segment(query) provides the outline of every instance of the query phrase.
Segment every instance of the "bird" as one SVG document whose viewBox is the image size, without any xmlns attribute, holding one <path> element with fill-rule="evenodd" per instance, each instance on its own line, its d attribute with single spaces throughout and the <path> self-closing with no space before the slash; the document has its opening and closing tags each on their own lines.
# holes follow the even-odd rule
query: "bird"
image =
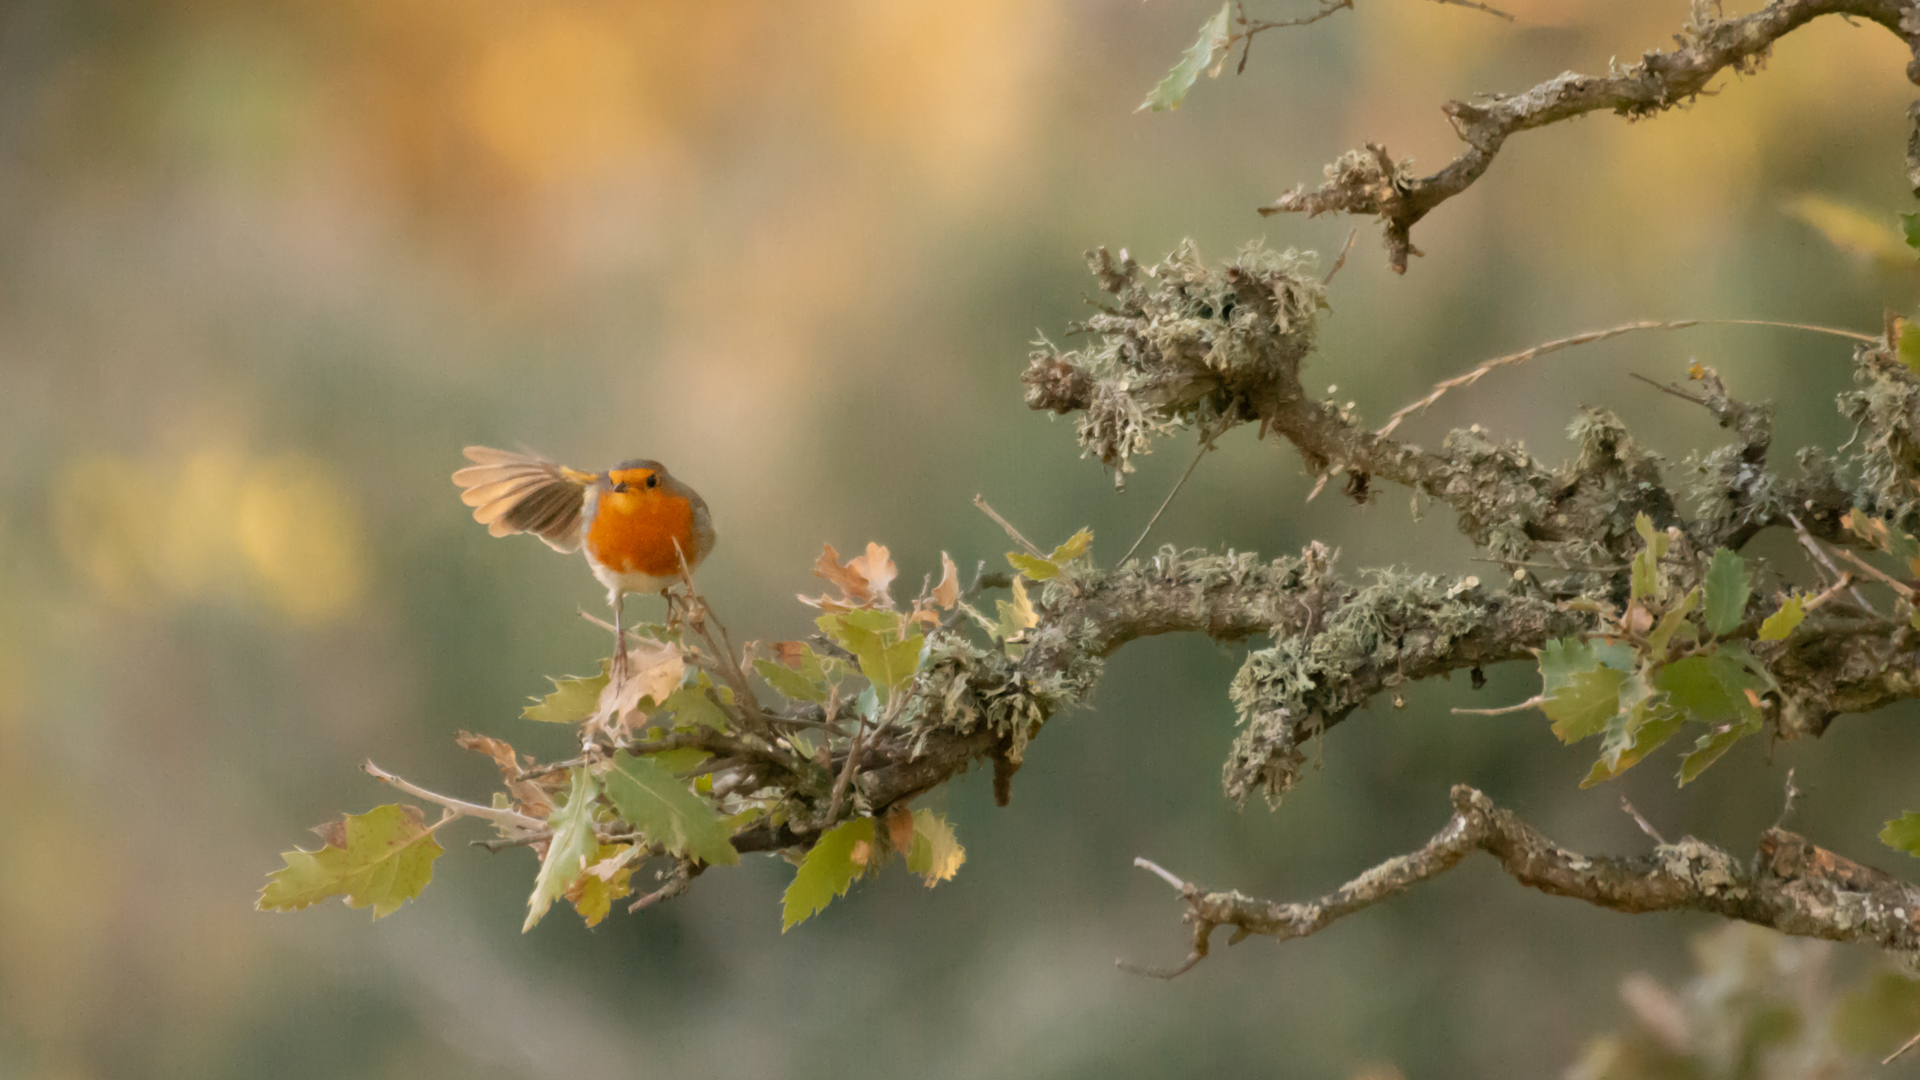
<svg viewBox="0 0 1920 1080">
<path fill-rule="evenodd" d="M 622 603 L 626 593 L 658 592 L 670 599 L 668 589 L 698 568 L 715 545 L 716 535 L 708 508 L 701 496 L 655 460 L 629 459 L 598 473 L 576 470 L 530 453 L 519 453 L 475 445 L 462 451 L 472 464 L 451 474 L 475 520 L 487 525 L 491 536 L 531 533 L 560 553 L 582 550 L 594 575 L 608 589 L 616 639 L 613 665 L 617 673 L 625 667 L 626 649 Z"/>
</svg>

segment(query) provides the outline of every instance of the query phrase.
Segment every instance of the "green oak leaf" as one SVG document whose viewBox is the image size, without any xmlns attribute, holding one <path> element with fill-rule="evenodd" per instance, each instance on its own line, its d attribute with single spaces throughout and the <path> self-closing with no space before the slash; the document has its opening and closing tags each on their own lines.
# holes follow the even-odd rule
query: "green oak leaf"
<svg viewBox="0 0 1920 1080">
<path fill-rule="evenodd" d="M 1753 733 L 1752 729 L 1736 724 L 1718 728 L 1701 736 L 1697 741 L 1694 749 L 1683 758 L 1678 776 L 1680 786 L 1684 786 L 1695 779 L 1737 742 L 1748 735 Z"/>
<path fill-rule="evenodd" d="M 271 874 L 255 905 L 262 911 L 298 911 L 330 896 L 341 895 L 350 908 L 373 907 L 374 919 L 384 918 L 421 893 L 432 878 L 432 862 L 444 853 L 416 807 L 389 803 L 359 815 L 349 815 L 318 830 L 328 842 L 315 852 L 298 849 L 283 853 L 286 865 Z"/>
<path fill-rule="evenodd" d="M 1640 700 L 1616 718 L 1618 722 L 1609 725 L 1602 753 L 1580 785 L 1583 789 L 1618 776 L 1668 740 L 1684 726 L 1685 720 L 1678 712 L 1659 703 L 1657 697 Z"/>
<path fill-rule="evenodd" d="M 1798 596 L 1789 596 L 1781 605 L 1779 609 L 1763 621 L 1759 630 L 1758 639 L 1762 641 L 1774 641 L 1783 640 L 1791 634 L 1806 617 L 1806 611 L 1803 599 Z"/>
<path fill-rule="evenodd" d="M 1902 212 L 1897 215 L 1900 221 L 1904 240 L 1909 247 L 1920 249 L 1920 213 L 1910 212 Z"/>
<path fill-rule="evenodd" d="M 600 846 L 594 830 L 593 813 L 599 791 L 594 777 L 584 768 L 572 769 L 570 793 L 565 804 L 549 815 L 548 822 L 553 832 L 529 899 L 529 913 L 523 925 L 523 933 L 531 930 L 550 908 L 553 901 L 567 894 L 596 855 Z"/>
<path fill-rule="evenodd" d="M 710 676 L 704 671 L 699 671 L 684 683 L 661 703 L 661 709 L 673 714 L 675 727 L 703 726 L 719 731 L 726 731 L 729 727 L 729 715 L 715 700 L 716 694 L 722 702 L 732 703 L 731 688 L 713 686 Z"/>
<path fill-rule="evenodd" d="M 730 841 L 730 835 L 720 815 L 664 764 L 623 752 L 616 755 L 600 779 L 606 795 L 623 819 L 635 829 L 673 854 L 693 857 L 713 865 L 736 865 L 740 858 Z"/>
<path fill-rule="evenodd" d="M 597 713 L 601 694 L 608 682 L 609 661 L 602 659 L 600 674 L 593 676 L 571 676 L 563 678 L 549 678 L 555 685 L 554 691 L 523 709 L 523 718 L 548 723 L 578 723 Z"/>
<path fill-rule="evenodd" d="M 891 641 L 903 631 L 903 617 L 897 612 L 872 609 L 857 609 L 852 611 L 821 616 L 815 621 L 826 634 L 854 654 L 864 676 L 875 686 L 886 689 L 890 694 L 911 679 L 917 669 L 925 635 L 917 631 Z"/>
<path fill-rule="evenodd" d="M 1909 810 L 1899 818 L 1888 822 L 1878 837 L 1883 844 L 1911 855 L 1920 856 L 1920 814 Z"/>
<path fill-rule="evenodd" d="M 1681 712 L 1685 719 L 1712 724 L 1733 719 L 1749 730 L 1758 730 L 1764 719 L 1758 704 L 1758 696 L 1769 688 L 1767 681 L 1748 667 L 1751 657 L 1742 650 L 1727 647 L 1723 645 L 1711 654 L 1689 657 L 1664 665 L 1655 677 L 1657 688 L 1666 692 L 1668 705 Z"/>
<path fill-rule="evenodd" d="M 1896 354 L 1899 361 L 1911 370 L 1920 371 L 1920 326 L 1910 321 L 1902 320 L 1897 342 Z"/>
<path fill-rule="evenodd" d="M 1231 3 L 1227 3 L 1201 27 L 1199 36 L 1168 73 L 1149 93 L 1136 112 L 1145 110 L 1162 111 L 1179 107 L 1202 71 L 1210 70 L 1210 74 L 1217 77 L 1231 41 L 1230 29 Z"/>
<path fill-rule="evenodd" d="M 777 660 L 763 658 L 755 661 L 755 670 L 770 687 L 787 699 L 823 702 L 827 699 L 830 680 L 819 655 L 803 643 L 800 647 L 800 663 L 795 668 Z"/>
<path fill-rule="evenodd" d="M 1739 626 L 1744 617 L 1745 607 L 1751 595 L 1752 578 L 1744 559 L 1730 549 L 1720 548 L 1714 553 L 1705 582 L 1705 603 L 1704 616 L 1707 629 L 1716 636 L 1727 634 Z"/>
<path fill-rule="evenodd" d="M 913 840 L 907 863 L 909 871 L 921 875 L 927 887 L 932 888 L 941 881 L 951 879 L 965 860 L 965 849 L 958 843 L 951 826 L 943 817 L 924 808 L 913 812 Z"/>
<path fill-rule="evenodd" d="M 1539 666 L 1543 684 L 1540 709 L 1553 723 L 1553 733 L 1568 745 L 1600 732 L 1619 710 L 1619 690 L 1628 673 L 1605 661 L 1622 659 L 1614 649 L 1605 654 L 1588 643 L 1577 639 L 1562 639 L 1549 642 L 1539 653 Z"/>
<path fill-rule="evenodd" d="M 1686 618 L 1698 604 L 1701 598 L 1701 590 L 1697 588 L 1688 592 L 1676 606 L 1665 615 L 1647 638 L 1646 651 L 1648 656 L 1657 660 L 1664 659 L 1671 639 L 1687 625 Z M 1695 635 L 1687 634 L 1689 638 Z"/>
<path fill-rule="evenodd" d="M 872 851 L 875 825 L 872 817 L 862 817 L 847 821 L 824 833 L 807 853 L 783 896 L 783 933 L 821 911 L 836 897 L 845 895 L 852 882 L 864 872 Z"/>
</svg>

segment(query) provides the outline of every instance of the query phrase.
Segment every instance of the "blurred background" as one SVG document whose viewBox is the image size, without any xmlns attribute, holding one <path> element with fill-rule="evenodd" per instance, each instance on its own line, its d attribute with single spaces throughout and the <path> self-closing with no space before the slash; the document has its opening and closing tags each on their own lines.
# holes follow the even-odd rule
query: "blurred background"
<svg viewBox="0 0 1920 1080">
<path fill-rule="evenodd" d="M 1506 0 L 1518 22 L 1417 0 L 1373 0 L 1309 28 L 1261 35 L 1244 76 L 1202 81 L 1178 113 L 1131 111 L 1217 8 L 1187 0 L 822 0 L 800 7 L 736 0 L 140 0 L 29 0 L 0 6 L 0 578 L 0 1077 L 501 1078 L 601 1075 L 1052 1077 L 1553 1075 L 1623 1016 L 1623 977 L 1680 978 L 1705 917 L 1625 917 L 1519 889 L 1482 860 L 1303 942 L 1248 941 L 1169 985 L 1116 972 L 1113 959 L 1171 963 L 1187 950 L 1176 896 L 1129 863 L 1140 854 L 1207 885 L 1302 899 L 1423 841 L 1446 817 L 1449 784 L 1472 782 L 1575 849 L 1638 852 L 1649 843 L 1617 808 L 1623 792 L 1669 837 L 1690 833 L 1743 853 L 1777 814 L 1788 767 L 1806 791 L 1794 823 L 1825 846 L 1912 876 L 1873 833 L 1915 800 L 1913 712 L 1844 719 L 1819 743 L 1748 742 L 1683 793 L 1664 754 L 1608 787 L 1579 792 L 1591 749 L 1559 749 L 1540 716 L 1452 717 L 1449 707 L 1517 702 L 1538 686 L 1522 666 L 1416 690 L 1338 727 L 1282 809 L 1231 807 L 1217 781 L 1234 722 L 1224 689 L 1243 652 L 1184 637 L 1129 645 L 1086 710 L 1058 718 L 1035 745 L 1003 811 L 976 774 L 933 796 L 970 852 L 958 879 L 931 892 L 896 870 L 783 936 L 777 902 L 791 868 L 771 858 L 703 878 L 689 897 L 587 931 L 567 912 L 519 934 L 533 858 L 471 850 L 457 831 L 425 897 L 381 923 L 333 903 L 290 917 L 251 910 L 265 875 L 322 820 L 392 799 L 356 768 L 366 758 L 432 787 L 484 798 L 493 767 L 450 741 L 464 727 L 557 757 L 567 737 L 517 719 L 547 675 L 590 670 L 606 637 L 575 614 L 604 603 L 584 566 L 526 539 L 490 541 L 446 480 L 466 442 L 527 446 L 585 468 L 653 455 L 705 493 L 722 536 L 702 583 L 739 638 L 797 637 L 809 612 L 791 601 L 821 544 L 887 543 L 913 583 L 948 551 L 967 568 L 1009 546 L 969 501 L 977 491 L 1043 545 L 1091 524 L 1096 558 L 1117 558 L 1190 459 L 1185 441 L 1163 445 L 1119 495 L 1062 424 L 1024 409 L 1017 377 L 1037 333 L 1059 338 L 1094 289 L 1080 253 L 1102 243 L 1154 260 L 1186 236 L 1216 259 L 1250 241 L 1336 252 L 1353 221 L 1257 218 L 1254 209 L 1367 139 L 1437 169 L 1457 146 L 1439 105 L 1665 47 L 1688 14 L 1680 0 Z M 1760 73 L 1651 123 L 1600 115 L 1515 138 L 1482 182 L 1415 230 L 1426 256 L 1394 277 L 1368 223 L 1338 279 L 1311 380 L 1375 419 L 1489 355 L 1636 318 L 1781 318 L 1877 330 L 1883 308 L 1911 309 L 1917 275 L 1874 237 L 1902 208 L 1906 51 L 1884 30 L 1826 18 L 1786 39 Z M 1847 438 L 1831 398 L 1849 383 L 1846 342 L 1784 331 L 1721 327 L 1625 338 L 1500 373 L 1401 429 L 1414 442 L 1477 420 L 1557 461 L 1577 406 L 1607 403 L 1674 462 L 1719 434 L 1702 413 L 1626 378 L 1711 363 L 1739 394 L 1779 402 L 1778 461 L 1803 443 Z M 1323 539 L 1349 571 L 1391 563 L 1484 574 L 1443 511 L 1416 522 L 1402 493 L 1359 507 L 1309 491 L 1296 456 L 1239 430 L 1222 441 L 1158 527 L 1154 541 L 1282 554 Z M 1259 0 L 1256 17 L 1292 17 L 1307 7 Z"/>
</svg>

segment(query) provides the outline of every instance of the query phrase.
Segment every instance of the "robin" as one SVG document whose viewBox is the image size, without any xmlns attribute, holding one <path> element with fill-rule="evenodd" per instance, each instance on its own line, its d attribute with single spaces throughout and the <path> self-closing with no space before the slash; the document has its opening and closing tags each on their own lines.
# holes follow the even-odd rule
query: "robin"
<svg viewBox="0 0 1920 1080">
<path fill-rule="evenodd" d="M 594 575 L 607 589 L 615 617 L 615 667 L 623 669 L 626 650 L 621 602 L 626 593 L 658 592 L 665 596 L 669 587 L 697 568 L 713 547 L 716 537 L 707 505 L 697 493 L 653 460 L 628 460 L 600 473 L 583 472 L 531 455 L 469 445 L 463 455 L 474 464 L 451 475 L 476 521 L 488 525 L 491 536 L 531 533 L 559 552 L 583 549 Z"/>
</svg>

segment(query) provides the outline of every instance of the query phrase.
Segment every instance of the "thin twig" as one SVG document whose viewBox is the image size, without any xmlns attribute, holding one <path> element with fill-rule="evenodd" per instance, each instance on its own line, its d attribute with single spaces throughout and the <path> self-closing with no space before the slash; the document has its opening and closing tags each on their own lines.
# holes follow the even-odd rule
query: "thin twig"
<svg viewBox="0 0 1920 1080">
<path fill-rule="evenodd" d="M 1622 795 L 1620 800 L 1622 810 L 1631 817 L 1643 833 L 1660 845 L 1665 845 L 1667 842 L 1645 817 L 1639 813 L 1626 796 Z"/>
<path fill-rule="evenodd" d="M 1329 285 L 1336 274 L 1341 270 L 1356 239 L 1358 230 L 1357 226 L 1350 230 L 1344 244 L 1331 268 L 1323 278 L 1322 286 Z"/>
<path fill-rule="evenodd" d="M 1903 598 L 1911 602 L 1916 598 L 1916 592 L 1914 588 L 1872 565 L 1847 548 L 1835 548 L 1836 552 L 1843 558 L 1852 563 L 1870 576 L 1893 589 Z"/>
<path fill-rule="evenodd" d="M 515 811 L 472 803 L 436 793 L 413 784 L 380 768 L 369 759 L 361 766 L 368 774 L 415 797 L 435 804 L 462 815 L 481 818 L 499 824 L 531 831 L 546 828 L 547 822 Z"/>
<path fill-rule="evenodd" d="M 1143 857 L 1136 857 L 1133 864 L 1137 868 L 1145 869 L 1161 878 L 1174 888 L 1183 892 L 1189 887 L 1187 883 L 1156 863 Z"/>
<path fill-rule="evenodd" d="M 1483 709 L 1453 708 L 1449 712 L 1458 715 L 1470 715 L 1493 716 L 1506 715 L 1538 707 L 1550 700 L 1544 695 L 1537 695 L 1524 701 L 1509 706 Z"/>
<path fill-rule="evenodd" d="M 1896 1050 L 1882 1061 L 1882 1065 L 1888 1065 L 1918 1044 L 1920 1044 L 1920 1033 L 1917 1033 Z"/>
<path fill-rule="evenodd" d="M 1027 549 L 1033 555 L 1043 559 L 1048 556 L 1021 534 L 1016 528 L 989 505 L 981 494 L 976 494 L 972 502 L 1006 531 L 1010 537 Z"/>
<path fill-rule="evenodd" d="M 1698 326 L 1745 325 L 1805 330 L 1873 343 L 1879 338 L 1848 330 L 1814 325 L 1768 320 L 1726 319 L 1689 319 L 1670 321 L 1640 321 L 1597 331 L 1591 331 L 1543 343 L 1525 350 L 1488 360 L 1467 373 L 1437 383 L 1427 396 L 1396 411 L 1376 434 L 1387 437 L 1411 414 L 1424 411 L 1450 390 L 1471 386 L 1494 369 L 1521 363 L 1542 355 L 1574 346 L 1596 342 L 1641 330 L 1674 330 Z"/>
<path fill-rule="evenodd" d="M 1213 438 L 1208 438 L 1202 442 L 1194 458 L 1186 470 L 1170 491 L 1151 517 L 1134 543 L 1120 559 L 1116 565 L 1125 564 L 1137 551 L 1144 542 L 1154 526 L 1193 473 L 1206 453 L 1213 448 Z"/>
<path fill-rule="evenodd" d="M 1795 770 L 1790 767 L 1786 777 L 1782 811 L 1774 824 L 1775 829 L 1781 828 L 1793 811 L 1795 802 L 1801 792 L 1794 783 Z"/>
<path fill-rule="evenodd" d="M 1876 616 L 1880 614 L 1866 599 L 1856 586 L 1851 586 L 1851 575 L 1842 573 L 1795 514 L 1787 513 L 1787 519 L 1794 528 L 1799 541 L 1816 561 L 1837 579 L 1846 579 L 1849 583 L 1849 591 L 1858 605 L 1863 609 Z"/>
<path fill-rule="evenodd" d="M 1838 593 L 1849 590 L 1852 586 L 1854 580 L 1850 572 L 1842 572 L 1840 580 L 1819 594 L 1804 602 L 1802 610 L 1809 612 L 1814 610 L 1833 599 Z"/>
</svg>

